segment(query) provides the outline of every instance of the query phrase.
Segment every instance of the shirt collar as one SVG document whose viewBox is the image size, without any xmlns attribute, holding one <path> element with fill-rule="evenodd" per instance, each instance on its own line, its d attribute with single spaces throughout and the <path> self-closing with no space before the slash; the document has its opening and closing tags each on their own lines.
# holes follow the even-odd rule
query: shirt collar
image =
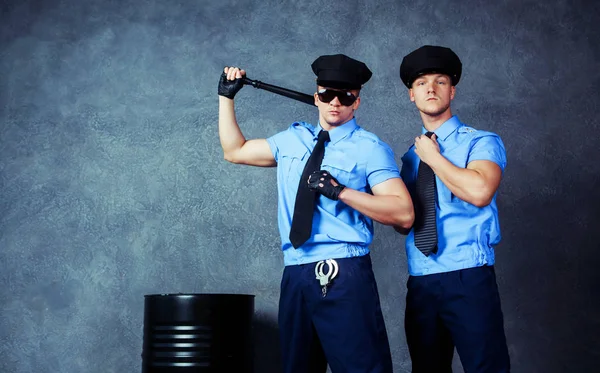
<svg viewBox="0 0 600 373">
<path fill-rule="evenodd" d="M 340 126 L 336 127 L 329 131 L 330 141 L 333 145 L 334 144 L 341 140 L 355 130 L 358 126 L 354 117 L 349 121 Z M 316 140 L 320 131 L 323 130 L 319 123 L 313 135 Z"/>
<path fill-rule="evenodd" d="M 439 127 L 434 131 L 437 138 L 443 141 L 458 128 L 461 124 L 456 115 L 454 115 L 446 121 Z M 422 126 L 422 134 L 424 134 L 428 131 Z"/>
</svg>

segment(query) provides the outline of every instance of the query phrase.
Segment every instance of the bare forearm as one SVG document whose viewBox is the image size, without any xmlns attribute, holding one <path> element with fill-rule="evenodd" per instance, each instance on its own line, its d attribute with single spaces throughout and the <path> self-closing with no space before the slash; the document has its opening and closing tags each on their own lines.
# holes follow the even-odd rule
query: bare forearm
<svg viewBox="0 0 600 373">
<path fill-rule="evenodd" d="M 220 96 L 219 99 L 219 134 L 221 145 L 223 149 L 225 159 L 231 161 L 233 158 L 236 151 L 239 151 L 246 141 L 245 137 L 241 131 L 236 119 L 234 108 L 234 101 L 230 99 Z"/>
<path fill-rule="evenodd" d="M 339 200 L 365 215 L 382 224 L 393 226 L 405 229 L 410 229 L 414 221 L 414 212 L 412 202 L 410 198 L 406 199 L 395 195 L 373 195 L 348 188 L 346 188 L 339 194 Z"/>
<path fill-rule="evenodd" d="M 436 158 L 429 163 L 434 172 L 444 184 L 454 195 L 462 200 L 477 206 L 482 207 L 489 204 L 496 190 L 491 190 L 485 178 L 482 174 L 475 170 L 457 167 L 440 154 Z"/>
</svg>

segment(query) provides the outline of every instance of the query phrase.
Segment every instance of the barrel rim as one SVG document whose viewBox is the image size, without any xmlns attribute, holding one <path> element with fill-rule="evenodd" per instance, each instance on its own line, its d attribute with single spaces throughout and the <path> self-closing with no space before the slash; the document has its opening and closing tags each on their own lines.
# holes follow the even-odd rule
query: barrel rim
<svg viewBox="0 0 600 373">
<path fill-rule="evenodd" d="M 224 293 L 158 293 L 154 294 L 147 294 L 143 296 L 146 298 L 151 298 L 168 297 L 172 298 L 176 297 L 189 298 L 209 296 L 224 297 L 238 296 L 241 297 L 251 297 L 255 299 L 256 295 L 252 294 Z"/>
</svg>

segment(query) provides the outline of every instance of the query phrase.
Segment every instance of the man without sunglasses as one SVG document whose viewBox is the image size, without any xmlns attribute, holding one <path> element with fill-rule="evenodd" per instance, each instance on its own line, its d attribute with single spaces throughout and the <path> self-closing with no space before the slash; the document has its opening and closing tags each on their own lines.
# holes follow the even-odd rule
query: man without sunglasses
<svg viewBox="0 0 600 373">
<path fill-rule="evenodd" d="M 320 56 L 311 65 L 317 77 L 317 89 L 314 99 L 319 112 L 319 123 L 315 126 L 306 122 L 295 122 L 286 130 L 266 139 L 246 140 L 237 123 L 234 110 L 234 96 L 243 86 L 241 79 L 246 72 L 236 67 L 225 67 L 219 82 L 219 133 L 225 159 L 234 163 L 277 168 L 278 192 L 278 221 L 285 268 L 282 279 L 279 307 L 279 325 L 283 367 L 285 373 L 306 373 L 325 372 L 328 362 L 333 373 L 350 372 L 392 373 L 391 355 L 377 288 L 371 265 L 369 247 L 373 237 L 373 220 L 401 229 L 409 229 L 413 222 L 414 214 L 410 196 L 400 177 L 392 150 L 375 135 L 364 130 L 358 125 L 354 115 L 360 104 L 359 90 L 371 77 L 371 72 L 365 64 L 343 54 Z"/>
<path fill-rule="evenodd" d="M 450 48 L 437 46 L 424 46 L 403 57 L 399 76 L 408 89 L 410 100 L 415 103 L 422 120 L 421 134 L 403 157 L 401 174 L 414 199 L 416 215 L 415 223 L 405 240 L 409 273 L 405 318 L 406 337 L 411 357 L 413 373 L 450 372 L 455 345 L 466 373 L 505 373 L 511 371 L 503 324 L 503 318 L 494 269 L 494 247 L 500 240 L 500 233 L 496 195 L 506 163 L 505 147 L 499 136 L 493 133 L 468 127 L 452 114 L 450 105 L 462 72 L 462 62 Z"/>
</svg>

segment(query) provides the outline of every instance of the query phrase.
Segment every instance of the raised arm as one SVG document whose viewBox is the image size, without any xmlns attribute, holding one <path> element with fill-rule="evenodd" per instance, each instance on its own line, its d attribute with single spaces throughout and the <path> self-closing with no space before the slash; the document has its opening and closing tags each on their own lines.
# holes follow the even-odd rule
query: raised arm
<svg viewBox="0 0 600 373">
<path fill-rule="evenodd" d="M 247 140 L 244 136 L 239 126 L 235 115 L 234 98 L 235 94 L 242 88 L 243 84 L 240 79 L 245 75 L 245 71 L 238 68 L 230 67 L 225 67 L 220 79 L 218 88 L 219 100 L 219 136 L 225 159 L 230 162 L 234 163 L 265 167 L 272 167 L 277 165 L 266 139 L 259 139 Z"/>
</svg>

